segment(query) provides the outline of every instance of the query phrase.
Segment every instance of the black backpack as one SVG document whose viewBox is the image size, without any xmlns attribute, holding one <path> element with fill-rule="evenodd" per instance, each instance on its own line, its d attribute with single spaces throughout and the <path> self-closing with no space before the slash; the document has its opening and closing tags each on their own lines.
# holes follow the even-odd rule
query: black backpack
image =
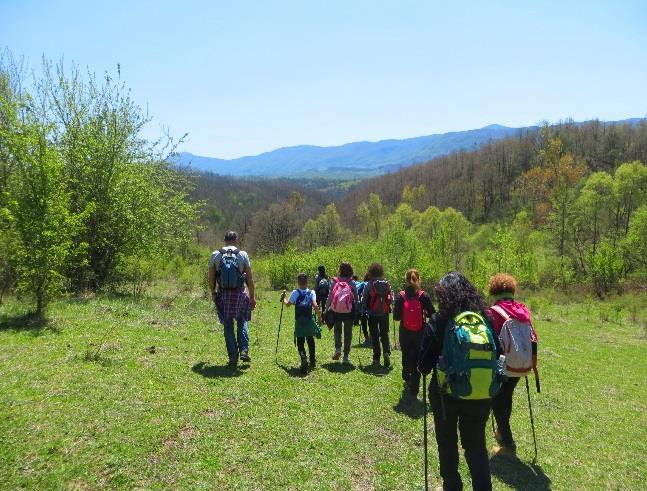
<svg viewBox="0 0 647 491">
<path fill-rule="evenodd" d="M 318 301 L 328 297 L 330 289 L 330 285 L 329 280 L 325 277 L 318 278 L 315 287 L 315 291 Z"/>
</svg>

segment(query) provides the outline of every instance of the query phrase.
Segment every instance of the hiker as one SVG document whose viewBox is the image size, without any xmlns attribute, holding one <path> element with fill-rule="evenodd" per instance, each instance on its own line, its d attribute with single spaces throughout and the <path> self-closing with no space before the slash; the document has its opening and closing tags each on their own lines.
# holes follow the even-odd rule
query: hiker
<svg viewBox="0 0 647 491">
<path fill-rule="evenodd" d="M 457 428 L 460 433 L 461 443 L 470 472 L 474 490 L 492 490 L 488 453 L 486 447 L 485 429 L 491 406 L 491 398 L 498 390 L 503 371 L 501 362 L 496 362 L 501 351 L 497 338 L 485 317 L 486 306 L 483 297 L 473 285 L 459 272 L 449 272 L 443 276 L 435 287 L 439 311 L 434 314 L 424 330 L 418 367 L 419 371 L 426 375 L 434 371 L 429 388 L 430 401 L 433 413 L 441 476 L 444 490 L 461 490 L 463 486 L 458 470 L 459 457 Z M 461 349 L 467 340 L 469 350 Z"/>
<path fill-rule="evenodd" d="M 410 395 L 417 397 L 419 390 L 420 375 L 417 368 L 424 323 L 435 312 L 430 295 L 421 289 L 419 272 L 415 269 L 408 269 L 405 275 L 405 290 L 400 292 L 396 298 L 393 311 L 393 321 L 400 321 L 399 340 L 402 353 L 402 377 L 406 389 Z"/>
<path fill-rule="evenodd" d="M 318 268 L 318 272 L 314 280 L 314 289 L 319 306 L 320 305 L 325 307 L 327 300 L 330 290 L 330 281 L 326 273 L 325 266 L 321 264 Z"/>
<path fill-rule="evenodd" d="M 298 288 L 293 291 L 287 300 L 284 293 L 280 299 L 287 307 L 295 305 L 295 323 L 294 334 L 299 355 L 301 362 L 301 373 L 306 374 L 309 368 L 314 369 L 316 365 L 315 348 L 315 337 L 321 338 L 321 331 L 313 317 L 313 308 L 317 315 L 320 324 L 321 322 L 321 311 L 317 303 L 316 295 L 313 290 L 308 289 L 308 276 L 304 273 L 300 273 L 297 277 Z M 309 366 L 305 351 L 305 344 L 306 340 L 308 345 L 309 359 Z"/>
<path fill-rule="evenodd" d="M 527 307 L 514 299 L 517 287 L 517 283 L 514 277 L 507 274 L 500 273 L 490 278 L 488 287 L 489 293 L 495 302 L 487 311 L 492 321 L 494 330 L 500 340 L 507 363 L 506 372 L 507 378 L 502 384 L 501 392 L 492 400 L 492 408 L 497 427 L 494 436 L 498 444 L 494 449 L 495 453 L 512 456 L 516 456 L 516 446 L 510 426 L 514 391 L 521 377 L 528 375 L 531 370 L 537 370 L 537 336 L 531 322 L 530 313 Z M 519 353 L 520 361 L 519 366 L 510 366 L 515 364 L 515 348 L 527 353 Z M 518 326 L 508 325 L 514 330 L 502 329 L 509 319 L 513 319 Z M 513 338 L 509 335 L 514 332 Z"/>
<path fill-rule="evenodd" d="M 362 299 L 362 308 L 368 315 L 368 325 L 372 342 L 373 352 L 373 365 L 379 367 L 381 350 L 383 354 L 383 361 L 384 367 L 389 367 L 391 354 L 389 334 L 389 317 L 393 297 L 390 283 L 384 279 L 384 270 L 382 265 L 378 263 L 374 263 L 369 266 L 368 273 L 369 279 L 364 288 Z"/>
<path fill-rule="evenodd" d="M 342 354 L 342 329 L 343 331 L 343 363 L 346 364 L 350 363 L 349 356 L 352 340 L 352 332 L 354 317 L 358 308 L 358 298 L 357 291 L 352 281 L 353 269 L 350 263 L 346 262 L 342 262 L 339 266 L 337 277 L 332 278 L 331 283 L 330 294 L 327 299 L 326 309 L 332 313 L 333 321 L 335 350 L 332 359 L 338 361 Z"/>
<path fill-rule="evenodd" d="M 365 288 L 370 276 L 366 273 L 364 277 L 362 282 L 357 282 L 357 287 L 359 302 L 359 320 L 361 328 L 364 338 L 363 347 L 370 347 L 372 344 L 370 335 L 368 329 L 368 314 L 362 306 L 363 304 L 362 300 Z"/>
<path fill-rule="evenodd" d="M 225 343 L 229 358 L 229 367 L 237 366 L 239 355 L 241 361 L 250 363 L 248 323 L 251 319 L 251 311 L 256 307 L 255 294 L 255 288 L 249 256 L 246 252 L 237 248 L 238 234 L 234 231 L 227 231 L 224 237 L 225 247 L 213 252 L 209 260 L 208 283 L 219 321 L 223 324 Z M 234 321 L 237 325 L 237 333 L 234 335 Z"/>
</svg>

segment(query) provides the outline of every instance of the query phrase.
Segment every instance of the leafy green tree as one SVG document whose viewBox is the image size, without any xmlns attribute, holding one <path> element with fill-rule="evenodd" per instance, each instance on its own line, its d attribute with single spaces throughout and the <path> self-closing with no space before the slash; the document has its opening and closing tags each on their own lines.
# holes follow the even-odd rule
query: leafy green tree
<svg viewBox="0 0 647 491">
<path fill-rule="evenodd" d="M 375 193 L 370 193 L 368 202 L 367 206 L 371 223 L 374 227 L 375 233 L 375 238 L 380 238 L 381 226 L 382 219 L 384 212 L 384 206 L 379 196 Z"/>
<path fill-rule="evenodd" d="M 17 269 L 20 290 L 34 296 L 36 304 L 36 316 L 42 316 L 48 301 L 55 292 L 62 287 L 65 269 L 74 247 L 72 238 L 79 225 L 79 218 L 69 210 L 70 198 L 69 194 L 61 183 L 63 179 L 63 163 L 60 155 L 48 141 L 44 130 L 36 124 L 28 123 L 23 125 L 20 133 L 15 133 L 9 145 L 15 158 L 16 168 L 10 179 L 11 194 L 6 211 L 7 219 L 14 224 L 19 241 L 17 254 L 18 262 Z"/>
</svg>

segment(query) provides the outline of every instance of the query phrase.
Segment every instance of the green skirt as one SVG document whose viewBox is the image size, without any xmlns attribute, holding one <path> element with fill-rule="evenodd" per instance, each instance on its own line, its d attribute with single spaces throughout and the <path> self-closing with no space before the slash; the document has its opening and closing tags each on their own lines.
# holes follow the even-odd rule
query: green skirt
<svg viewBox="0 0 647 491">
<path fill-rule="evenodd" d="M 304 318 L 296 319 L 295 322 L 294 337 L 301 337 L 314 336 L 319 338 L 321 335 L 321 329 L 313 318 L 309 317 L 310 318 Z"/>
</svg>

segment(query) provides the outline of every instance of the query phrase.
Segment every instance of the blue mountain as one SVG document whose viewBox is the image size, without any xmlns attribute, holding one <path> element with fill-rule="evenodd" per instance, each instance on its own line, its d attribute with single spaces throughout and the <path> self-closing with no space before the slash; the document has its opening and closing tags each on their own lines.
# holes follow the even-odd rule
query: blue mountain
<svg viewBox="0 0 647 491">
<path fill-rule="evenodd" d="M 461 149 L 468 150 L 475 149 L 491 141 L 515 135 L 522 131 L 535 131 L 538 127 L 514 128 L 493 124 L 479 129 L 431 135 L 399 140 L 393 139 L 374 142 L 356 142 L 337 146 L 325 147 L 306 145 L 281 148 L 254 156 L 247 156 L 229 160 L 200 156 L 185 152 L 180 153 L 174 158 L 173 163 L 201 171 L 208 171 L 223 175 L 236 176 L 275 177 L 335 177 L 352 178 L 367 177 L 382 174 L 429 160 L 435 157 L 448 154 Z M 628 123 L 634 123 L 640 120 L 639 119 L 622 121 Z"/>
</svg>

